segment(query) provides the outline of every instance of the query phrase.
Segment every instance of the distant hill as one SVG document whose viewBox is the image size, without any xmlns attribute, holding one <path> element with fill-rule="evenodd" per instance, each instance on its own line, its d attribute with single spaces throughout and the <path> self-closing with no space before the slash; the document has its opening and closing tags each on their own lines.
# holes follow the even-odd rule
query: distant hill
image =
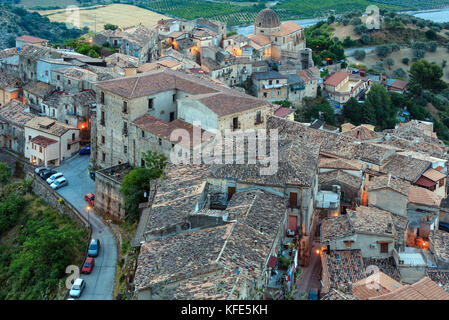
<svg viewBox="0 0 449 320">
<path fill-rule="evenodd" d="M 15 7 L 5 4 L 0 4 L 0 49 L 2 49 L 15 46 L 15 38 L 25 34 L 43 38 L 49 40 L 51 44 L 62 43 L 65 39 L 76 38 L 88 32 L 88 29 L 68 29 L 65 23 L 61 23 L 51 22 L 47 17 L 43 17 L 37 13 L 28 11 L 19 7 Z"/>
</svg>

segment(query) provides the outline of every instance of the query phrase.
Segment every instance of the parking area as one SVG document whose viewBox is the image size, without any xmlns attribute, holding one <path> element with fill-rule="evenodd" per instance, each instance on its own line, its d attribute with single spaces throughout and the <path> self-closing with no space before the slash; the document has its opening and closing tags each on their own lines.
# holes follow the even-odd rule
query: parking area
<svg viewBox="0 0 449 320">
<path fill-rule="evenodd" d="M 91 274 L 82 274 L 81 276 L 86 282 L 86 287 L 79 300 L 112 300 L 117 258 L 117 248 L 114 236 L 107 226 L 91 211 L 89 216 L 87 212 L 87 202 L 84 198 L 85 193 L 95 193 L 95 182 L 90 178 L 88 169 L 89 159 L 89 155 L 78 155 L 67 160 L 59 167 L 55 168 L 58 172 L 62 172 L 68 181 L 68 185 L 56 191 L 78 209 L 89 222 L 92 228 L 92 237 L 100 240 L 100 249 L 99 256 L 95 258 L 95 266 Z"/>
</svg>

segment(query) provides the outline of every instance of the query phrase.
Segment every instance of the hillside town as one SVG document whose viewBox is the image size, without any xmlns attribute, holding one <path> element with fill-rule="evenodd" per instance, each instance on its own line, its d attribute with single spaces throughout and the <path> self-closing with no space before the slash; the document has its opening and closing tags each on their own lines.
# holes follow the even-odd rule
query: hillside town
<svg viewBox="0 0 449 320">
<path fill-rule="evenodd" d="M 265 299 L 326 300 L 449 300 L 449 254 L 448 147 L 437 137 L 433 122 L 421 120 L 399 121 L 394 128 L 379 130 L 373 125 L 344 123 L 335 127 L 320 119 L 300 123 L 295 116 L 309 98 L 324 97 L 337 115 L 351 98 L 363 102 L 374 83 L 403 95 L 408 89 L 408 82 L 333 64 L 325 77 L 314 63 L 311 49 L 307 48 L 303 27 L 291 21 L 282 22 L 272 9 L 262 9 L 254 22 L 254 33 L 247 36 L 235 34 L 228 37 L 226 23 L 199 18 L 194 20 L 174 19 L 161 20 L 152 28 L 141 25 L 97 32 L 89 41 L 100 46 L 107 42 L 116 50 L 109 56 L 94 58 L 66 49 L 52 47 L 47 40 L 25 35 L 16 38 L 16 47 L 0 51 L 0 151 L 22 159 L 36 169 L 35 175 L 44 168 L 56 174 L 59 167 L 86 153 L 83 178 L 95 185 L 90 196 L 70 191 L 75 197 L 89 202 L 88 215 L 119 223 L 126 221 L 127 213 L 121 183 L 133 169 L 148 166 L 145 154 L 149 151 L 165 156 L 168 162 L 160 178 L 152 180 L 144 201 L 138 204 L 139 216 L 130 246 L 136 250 L 137 257 L 125 282 L 132 299 L 203 300 Z M 255 131 L 258 142 L 257 155 L 249 151 L 250 139 L 224 155 L 220 153 L 226 143 L 217 138 L 222 135 L 244 137 Z M 206 149 L 219 160 L 229 156 L 232 161 L 193 162 L 196 153 L 205 158 Z M 73 185 L 56 175 L 53 189 L 72 190 Z M 173 138 L 175 132 L 188 132 L 188 141 Z M 179 163 L 171 161 L 175 152 L 190 161 Z M 263 173 L 274 161 L 278 169 L 268 175 Z"/>
</svg>

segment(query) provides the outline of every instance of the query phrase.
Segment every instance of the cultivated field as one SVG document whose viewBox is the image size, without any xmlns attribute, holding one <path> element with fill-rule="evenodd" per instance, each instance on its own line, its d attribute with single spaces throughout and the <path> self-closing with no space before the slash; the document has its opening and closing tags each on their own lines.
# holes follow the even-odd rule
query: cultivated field
<svg viewBox="0 0 449 320">
<path fill-rule="evenodd" d="M 409 48 L 404 48 L 399 51 L 391 53 L 388 57 L 394 59 L 394 64 L 391 69 L 385 68 L 386 73 L 388 74 L 395 69 L 399 68 L 403 68 L 407 72 L 408 72 L 413 56 L 413 50 Z M 441 66 L 443 61 L 446 60 L 448 65 L 443 69 L 443 80 L 447 82 L 449 81 L 449 54 L 448 49 L 440 47 L 439 46 L 436 52 L 426 52 L 424 59 L 428 60 L 430 62 L 434 62 Z M 361 61 L 358 60 L 351 56 L 347 58 L 350 64 L 355 63 L 360 63 L 369 67 L 374 66 L 376 62 L 381 60 L 377 55 L 373 53 L 374 54 L 367 54 L 365 58 Z M 402 64 L 402 58 L 407 57 L 411 60 L 408 65 Z"/>
<path fill-rule="evenodd" d="M 27 9 L 31 9 L 37 7 L 65 7 L 71 5 L 80 5 L 78 4 L 80 3 L 75 0 L 42 0 L 38 1 L 34 0 L 21 0 L 19 4 Z"/>
<path fill-rule="evenodd" d="M 113 5 L 81 8 L 79 12 L 80 16 L 79 22 L 81 27 L 87 26 L 90 30 L 94 31 L 96 20 L 96 27 L 97 31 L 102 30 L 104 25 L 108 23 L 114 24 L 120 27 L 128 27 L 140 24 L 147 26 L 152 26 L 156 24 L 158 20 L 168 18 L 168 17 L 154 12 L 131 5 L 119 4 L 111 4 Z M 69 16 L 65 10 L 47 10 L 45 11 L 36 11 L 42 15 L 47 16 L 51 21 L 60 22 L 66 22 Z"/>
</svg>

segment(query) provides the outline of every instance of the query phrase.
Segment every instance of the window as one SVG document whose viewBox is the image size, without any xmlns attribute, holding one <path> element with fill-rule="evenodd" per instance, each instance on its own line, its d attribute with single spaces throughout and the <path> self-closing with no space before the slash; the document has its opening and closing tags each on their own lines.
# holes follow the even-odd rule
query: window
<svg viewBox="0 0 449 320">
<path fill-rule="evenodd" d="M 105 162 L 106 155 L 103 151 L 102 156 L 102 161 Z"/>
<path fill-rule="evenodd" d="M 159 145 L 162 145 L 162 141 L 160 137 L 158 140 Z"/>
<path fill-rule="evenodd" d="M 105 99 L 104 98 L 104 92 L 101 92 L 100 99 L 100 103 L 104 103 Z"/>
<path fill-rule="evenodd" d="M 124 154 L 127 154 L 127 147 L 128 146 L 124 145 Z"/>
<path fill-rule="evenodd" d="M 126 113 L 128 112 L 128 108 L 127 103 L 126 101 L 123 101 L 123 113 L 127 114 Z"/>
<path fill-rule="evenodd" d="M 143 159 L 141 159 L 141 167 L 145 167 L 145 160 Z"/>
<path fill-rule="evenodd" d="M 48 76 L 48 70 L 45 71 L 45 76 Z"/>
<path fill-rule="evenodd" d="M 76 116 L 77 112 L 77 108 L 78 107 L 74 106 L 74 113 Z"/>
<path fill-rule="evenodd" d="M 40 145 L 39 150 L 39 152 L 42 153 L 42 147 Z"/>
<path fill-rule="evenodd" d="M 71 84 L 71 80 L 68 80 L 68 84 Z"/>
<path fill-rule="evenodd" d="M 154 99 L 148 99 L 148 109 L 151 110 L 154 108 Z"/>
<path fill-rule="evenodd" d="M 173 150 L 175 145 L 173 143 L 172 142 L 171 147 Z"/>
<path fill-rule="evenodd" d="M 267 92 L 264 92 L 263 95 L 266 99 L 267 96 Z"/>
<path fill-rule="evenodd" d="M 276 84 L 279 84 L 279 80 L 276 80 Z"/>
<path fill-rule="evenodd" d="M 272 80 L 269 80 L 269 85 L 272 85 Z"/>
<path fill-rule="evenodd" d="M 170 122 L 175 120 L 175 113 L 174 112 L 170 112 Z"/>
<path fill-rule="evenodd" d="M 44 114 L 46 112 L 46 108 L 44 104 L 43 109 Z"/>
<path fill-rule="evenodd" d="M 57 80 L 60 80 L 60 75 L 57 75 Z"/>
<path fill-rule="evenodd" d="M 176 94 L 175 95 L 174 93 L 172 98 L 174 103 L 176 100 Z"/>
<path fill-rule="evenodd" d="M 123 135 L 127 136 L 128 133 L 127 122 L 123 122 Z"/>
<path fill-rule="evenodd" d="M 67 150 L 70 150 L 71 149 L 71 145 L 69 143 L 67 146 Z"/>
<path fill-rule="evenodd" d="M 145 133 L 142 129 L 141 134 L 141 135 L 144 139 L 145 136 Z"/>
<path fill-rule="evenodd" d="M 233 130 L 239 129 L 238 117 L 234 117 L 236 118 L 233 118 L 232 127 Z"/>
<path fill-rule="evenodd" d="M 259 124 L 263 122 L 262 119 L 261 111 L 258 111 L 256 114 L 256 119 L 255 124 Z"/>
<path fill-rule="evenodd" d="M 380 252 L 383 253 L 388 253 L 388 243 L 381 243 L 380 246 Z"/>
<path fill-rule="evenodd" d="M 53 108 L 52 112 L 52 116 L 55 117 L 55 110 Z"/>
<path fill-rule="evenodd" d="M 279 89 L 278 91 L 278 95 L 281 95 L 281 91 Z"/>
<path fill-rule="evenodd" d="M 72 141 L 76 140 L 75 139 L 75 133 L 72 133 Z"/>
<path fill-rule="evenodd" d="M 32 139 L 30 134 L 28 137 L 29 142 L 31 139 Z"/>
<path fill-rule="evenodd" d="M 439 187 L 445 186 L 444 185 L 444 178 L 440 180 L 439 183 Z"/>
<path fill-rule="evenodd" d="M 105 115 L 104 111 L 101 111 L 101 113 L 100 124 L 104 126 L 105 124 Z"/>
<path fill-rule="evenodd" d="M 105 137 L 103 136 L 101 136 L 101 143 L 104 144 L 105 144 Z"/>
</svg>

